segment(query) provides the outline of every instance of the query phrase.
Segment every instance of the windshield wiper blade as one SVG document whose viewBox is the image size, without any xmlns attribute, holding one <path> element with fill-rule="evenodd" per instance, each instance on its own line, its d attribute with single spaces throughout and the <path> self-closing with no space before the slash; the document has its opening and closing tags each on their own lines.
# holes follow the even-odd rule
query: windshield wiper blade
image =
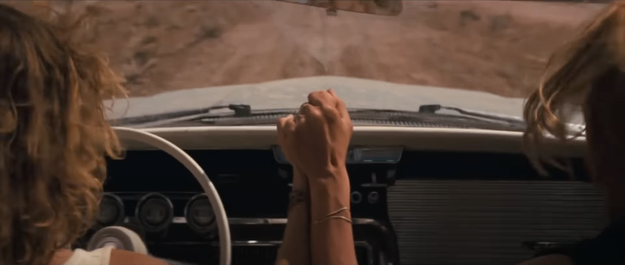
<svg viewBox="0 0 625 265">
<path fill-rule="evenodd" d="M 231 126 L 242 125 L 263 125 L 275 123 L 275 118 L 281 115 L 297 114 L 299 108 L 263 109 L 252 111 L 249 105 L 237 104 L 229 104 L 194 110 L 174 112 L 121 119 L 116 120 L 117 125 L 139 127 L 179 126 L 186 124 L 185 126 L 208 125 L 218 126 L 223 125 Z M 457 112 L 462 111 L 463 115 L 453 115 L 435 112 L 446 107 L 438 105 L 424 105 L 418 111 L 407 111 L 384 109 L 348 109 L 352 119 L 362 121 L 374 120 L 381 121 L 395 121 L 434 124 L 445 124 L 463 127 L 480 128 L 487 128 L 503 130 L 519 130 L 525 126 L 521 119 L 501 118 L 497 116 L 453 108 L 449 108 Z M 210 111 L 218 109 L 230 109 L 235 113 L 214 113 Z"/>
<path fill-rule="evenodd" d="M 251 110 L 251 106 L 246 104 L 228 104 L 226 105 L 218 105 L 205 108 L 179 111 L 157 114 L 123 118 L 113 119 L 112 122 L 119 126 L 141 124 L 182 118 L 187 117 L 203 116 L 215 110 L 225 109 L 229 109 L 233 111 L 235 116 L 250 116 L 252 111 Z"/>
<path fill-rule="evenodd" d="M 481 118 L 511 123 L 520 123 L 524 124 L 524 120 L 518 117 L 506 115 L 495 114 L 483 112 L 472 110 L 463 109 L 461 108 L 444 106 L 437 104 L 433 104 L 429 105 L 420 105 L 418 113 L 427 113 L 436 114 L 440 110 L 451 110 L 463 115 L 472 117 Z"/>
</svg>

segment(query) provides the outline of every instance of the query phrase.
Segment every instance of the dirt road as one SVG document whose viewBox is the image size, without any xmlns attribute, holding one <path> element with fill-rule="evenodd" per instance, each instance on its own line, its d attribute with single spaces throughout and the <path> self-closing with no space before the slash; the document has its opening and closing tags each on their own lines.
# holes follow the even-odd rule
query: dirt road
<svg viewBox="0 0 625 265">
<path fill-rule="evenodd" d="M 562 43 L 572 38 L 579 25 L 598 11 L 600 6 L 585 4 L 568 4 L 500 1 L 405 1 L 403 13 L 397 18 L 345 12 L 339 12 L 337 17 L 327 17 L 324 10 L 292 4 L 269 1 L 78 1 L 73 3 L 73 9 L 91 14 L 93 18 L 91 42 L 103 48 L 110 56 L 112 65 L 126 76 L 132 96 L 151 95 L 165 91 L 202 87 L 260 82 L 288 78 L 321 75 L 334 75 L 356 77 L 401 83 L 440 86 L 486 91 L 506 96 L 520 97 L 525 95 L 534 87 L 549 54 Z"/>
</svg>

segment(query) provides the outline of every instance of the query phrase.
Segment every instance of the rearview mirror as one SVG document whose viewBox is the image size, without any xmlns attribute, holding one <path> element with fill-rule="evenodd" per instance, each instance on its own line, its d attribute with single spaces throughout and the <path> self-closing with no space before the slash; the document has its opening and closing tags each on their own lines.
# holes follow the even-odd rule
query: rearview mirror
<svg viewBox="0 0 625 265">
<path fill-rule="evenodd" d="M 395 16 L 401 13 L 403 6 L 401 0 L 275 0 L 277 1 L 298 4 L 307 5 L 326 9 L 329 14 L 336 13 L 337 10 L 374 14 L 378 15 Z"/>
</svg>

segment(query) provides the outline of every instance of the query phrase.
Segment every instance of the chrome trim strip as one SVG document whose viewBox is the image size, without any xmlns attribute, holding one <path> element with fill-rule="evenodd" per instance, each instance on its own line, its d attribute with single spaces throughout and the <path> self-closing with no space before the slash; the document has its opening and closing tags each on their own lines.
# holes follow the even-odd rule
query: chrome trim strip
<svg viewBox="0 0 625 265">
<path fill-rule="evenodd" d="M 235 247 L 255 246 L 268 247 L 276 246 L 278 247 L 282 244 L 282 240 L 274 240 L 268 241 L 258 240 L 233 240 L 231 244 Z M 373 254 L 373 248 L 368 242 L 364 241 L 355 241 L 355 246 L 361 247 L 365 247 L 367 250 L 367 265 L 374 265 Z M 157 244 L 164 245 L 202 245 L 208 242 L 160 242 Z M 215 247 L 219 247 L 219 242 L 211 242 L 210 245 Z"/>
<path fill-rule="evenodd" d="M 385 188 L 389 186 L 387 184 L 375 183 L 364 183 L 360 185 L 362 186 L 360 187 L 376 187 Z"/>
<path fill-rule="evenodd" d="M 265 224 L 287 224 L 287 218 L 229 218 L 229 223 L 232 224 L 244 225 Z M 353 218 L 353 224 L 369 224 L 377 222 L 373 219 L 367 218 Z"/>
<path fill-rule="evenodd" d="M 228 218 L 229 224 L 242 225 L 251 225 L 272 224 L 287 224 L 287 218 Z M 370 224 L 377 223 L 377 221 L 373 219 L 367 218 L 353 218 L 352 220 L 353 224 L 363 225 L 364 224 Z M 172 223 L 181 224 L 185 224 L 188 222 L 184 216 L 177 216 L 173 218 Z M 124 220 L 124 223 L 130 223 L 130 217 L 126 217 Z"/>
<path fill-rule="evenodd" d="M 403 146 L 405 150 L 469 151 L 523 154 L 522 141 L 523 132 L 498 131 L 475 129 L 436 128 L 423 128 L 384 126 L 355 126 L 351 142 L 352 146 Z M 277 145 L 276 126 L 201 126 L 150 128 L 144 130 L 153 133 L 166 139 L 183 149 L 193 150 L 216 149 L 243 150 L 272 150 L 272 146 Z M 571 157 L 583 156 L 585 152 L 585 136 L 570 141 L 564 146 L 551 136 L 545 141 L 543 152 L 549 155 Z M 155 148 L 145 144 L 119 139 L 125 144 L 126 150 L 154 150 Z"/>
<path fill-rule="evenodd" d="M 278 224 L 282 224 L 286 225 L 287 221 L 287 218 L 229 218 L 229 224 L 246 225 Z M 232 241 L 232 246 L 278 246 L 282 244 L 282 241 L 267 241 L 245 240 L 240 240 L 236 241 Z M 355 241 L 355 246 L 364 247 L 367 249 L 367 265 L 374 265 L 373 248 L 367 241 Z M 351 221 L 357 225 L 378 223 L 376 220 L 368 218 L 355 218 Z M 187 222 L 185 217 L 173 217 L 172 223 L 183 224 Z M 197 242 L 173 242 L 164 244 L 186 244 L 190 245 L 199 244 L 204 244 Z M 130 218 L 126 217 L 124 223 L 130 222 Z M 217 242 L 211 244 L 214 246 L 218 246 Z"/>
<path fill-rule="evenodd" d="M 249 240 L 245 241 L 233 241 L 231 246 L 281 246 L 282 242 L 283 241 L 264 241 Z M 365 241 L 355 241 L 354 244 L 359 247 L 365 247 L 367 250 L 367 264 L 370 265 L 374 265 L 373 262 L 373 249 L 371 245 L 367 242 Z M 214 246 L 218 246 L 217 242 L 212 244 Z"/>
<path fill-rule="evenodd" d="M 232 241 L 232 246 L 276 246 L 280 247 L 283 241 L 266 241 L 246 240 L 242 240 L 238 241 Z M 373 248 L 368 242 L 364 241 L 355 241 L 354 244 L 359 247 L 365 247 L 367 250 L 367 265 L 373 265 Z M 216 241 L 210 245 L 216 246 L 220 246 Z"/>
<path fill-rule="evenodd" d="M 267 247 L 271 247 L 275 246 L 277 247 L 281 246 L 282 242 L 281 240 L 264 241 L 262 240 L 234 240 L 231 244 L 235 247 L 256 246 Z M 367 249 L 367 265 L 374 265 L 373 254 L 373 248 L 368 242 L 364 241 L 355 241 L 355 246 L 359 247 L 363 247 Z M 160 243 L 158 244 L 177 245 L 194 245 L 207 244 L 204 242 L 168 242 L 166 243 Z M 215 247 L 219 247 L 219 242 L 213 242 L 209 244 Z"/>
</svg>

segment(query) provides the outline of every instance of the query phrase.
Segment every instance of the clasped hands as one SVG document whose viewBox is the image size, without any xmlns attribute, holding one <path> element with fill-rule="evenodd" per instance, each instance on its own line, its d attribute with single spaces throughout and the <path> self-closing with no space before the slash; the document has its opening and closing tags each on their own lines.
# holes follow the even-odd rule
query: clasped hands
<svg viewBox="0 0 625 265">
<path fill-rule="evenodd" d="M 331 89 L 326 91 L 317 91 L 309 94 L 308 101 L 301 105 L 299 113 L 279 119 L 277 125 L 279 143 L 286 158 L 293 166 L 295 170 L 300 170 L 308 183 L 313 194 L 316 186 L 332 183 L 342 186 L 349 185 L 349 180 L 344 178 L 348 175 L 337 173 L 345 170 L 345 163 L 349 144 L 353 131 L 353 125 L 344 102 Z"/>
</svg>

